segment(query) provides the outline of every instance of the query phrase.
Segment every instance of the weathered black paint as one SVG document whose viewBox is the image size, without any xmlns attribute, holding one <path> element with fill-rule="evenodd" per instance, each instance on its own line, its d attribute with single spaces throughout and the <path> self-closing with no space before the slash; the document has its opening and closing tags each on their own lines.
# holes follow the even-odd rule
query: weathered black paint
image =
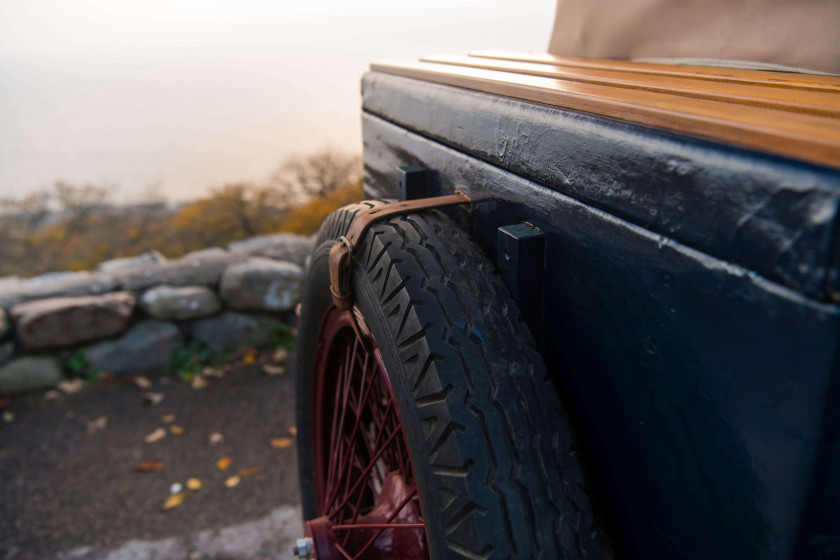
<svg viewBox="0 0 840 560">
<path fill-rule="evenodd" d="M 577 427 L 606 510 L 612 518 L 621 558 L 772 558 L 817 557 L 825 542 L 837 542 L 838 454 L 836 425 L 838 401 L 837 378 L 830 389 L 837 363 L 839 308 L 814 300 L 760 274 L 775 271 L 815 288 L 826 261 L 837 185 L 828 183 L 829 173 L 788 162 L 757 162 L 724 146 L 724 153 L 701 154 L 710 147 L 669 137 L 633 140 L 651 146 L 674 145 L 692 154 L 690 180 L 682 184 L 659 148 L 644 158 L 651 164 L 648 182 L 677 181 L 676 186 L 659 185 L 655 192 L 687 201 L 676 187 L 694 188 L 691 200 L 700 215 L 684 213 L 681 225 L 673 203 L 623 186 L 610 195 L 601 181 L 619 173 L 585 163 L 570 148 L 563 159 L 549 160 L 590 198 L 604 195 L 601 208 L 623 202 L 641 217 L 650 202 L 656 222 L 691 240 L 706 240 L 720 252 L 759 264 L 751 270 L 708 254 L 527 179 L 366 113 L 363 117 L 366 192 L 370 197 L 396 196 L 398 166 L 422 163 L 432 169 L 429 196 L 465 188 L 475 201 L 469 218 L 456 212 L 491 256 L 497 254 L 497 228 L 527 221 L 546 233 L 545 306 L 545 359 L 557 379 Z M 746 197 L 724 191 L 745 186 L 764 191 L 762 224 L 740 238 L 728 200 L 746 212 Z M 727 171 L 744 181 L 718 180 L 707 202 L 695 181 Z M 535 138 L 519 159 L 535 170 L 543 152 Z M 612 155 L 599 158 L 601 165 L 631 165 L 614 145 Z M 584 133 L 607 134 L 586 118 L 573 117 Z M 628 136 L 627 154 L 640 154 L 624 129 L 618 125 L 617 136 Z M 729 165 L 724 171 L 699 169 L 701 163 Z M 799 203 L 786 212 L 780 201 L 788 196 Z M 598 147 L 582 141 L 578 151 L 592 153 Z M 835 515 L 813 524 L 814 511 Z M 468 112 L 477 122 L 483 119 L 476 111 Z M 795 254 L 803 259 L 803 268 L 796 266 Z M 746 240 L 758 244 L 753 255 Z M 643 174 L 638 166 L 624 173 Z M 475 131 L 467 137 L 481 144 Z M 530 106 L 526 112 L 548 110 Z M 643 185 L 641 175 L 632 184 Z"/>
<path fill-rule="evenodd" d="M 367 73 L 362 82 L 364 111 L 520 175 L 709 254 L 749 268 L 786 285 L 818 297 L 840 293 L 840 281 L 832 251 L 840 250 L 834 243 L 840 196 L 840 171 L 804 163 L 633 124 L 544 105 L 378 73 Z"/>
</svg>

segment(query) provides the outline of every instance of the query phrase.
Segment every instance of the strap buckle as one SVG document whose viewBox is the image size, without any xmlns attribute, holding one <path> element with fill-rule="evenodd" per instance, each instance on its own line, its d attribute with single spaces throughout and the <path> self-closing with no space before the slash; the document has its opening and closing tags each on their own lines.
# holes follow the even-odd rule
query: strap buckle
<svg viewBox="0 0 840 560">
<path fill-rule="evenodd" d="M 341 310 L 352 310 L 354 303 L 351 280 L 354 255 L 358 243 L 370 227 L 377 222 L 399 215 L 403 215 L 426 210 L 450 206 L 465 206 L 469 211 L 472 201 L 468 195 L 459 190 L 455 194 L 443 196 L 397 202 L 378 206 L 359 212 L 353 219 L 345 235 L 340 238 L 331 249 L 329 257 L 330 288 L 334 305 Z"/>
</svg>

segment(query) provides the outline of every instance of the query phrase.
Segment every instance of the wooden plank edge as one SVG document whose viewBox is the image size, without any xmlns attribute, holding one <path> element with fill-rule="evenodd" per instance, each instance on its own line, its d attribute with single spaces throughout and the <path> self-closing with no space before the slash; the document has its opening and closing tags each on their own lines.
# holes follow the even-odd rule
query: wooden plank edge
<svg viewBox="0 0 840 560">
<path fill-rule="evenodd" d="M 482 58 L 517 61 L 574 67 L 600 69 L 608 69 L 645 74 L 677 76 L 691 76 L 701 79 L 818 91 L 840 92 L 840 77 L 812 74 L 733 69 L 721 67 L 650 63 L 619 60 L 591 59 L 561 56 L 544 53 L 520 53 L 488 50 L 470 52 L 468 56 Z"/>
<path fill-rule="evenodd" d="M 769 120 L 780 123 L 782 127 L 743 122 L 671 109 L 654 108 L 609 98 L 568 91 L 559 91 L 538 82 L 558 82 L 547 78 L 527 77 L 531 84 L 517 82 L 515 74 L 475 69 L 460 69 L 457 73 L 450 67 L 428 63 L 373 63 L 370 70 L 410 78 L 556 106 L 609 117 L 758 149 L 771 153 L 836 168 L 840 167 L 840 131 L 823 127 L 808 127 L 804 130 L 791 129 L 787 113 L 754 107 L 738 106 L 741 113 L 761 111 L 774 114 L 768 115 Z M 690 100 L 697 104 L 706 100 Z"/>
<path fill-rule="evenodd" d="M 659 84 L 650 84 L 638 78 L 638 74 L 626 73 L 619 79 L 574 74 L 574 71 L 563 71 L 561 66 L 544 64 L 536 64 L 519 61 L 501 61 L 497 59 L 488 59 L 442 55 L 422 57 L 421 62 L 426 62 L 508 72 L 619 88 L 643 90 L 663 95 L 671 95 L 768 108 L 796 113 L 803 113 L 840 118 L 840 95 L 828 94 L 824 92 L 802 92 L 816 95 L 824 101 L 820 103 L 797 101 L 791 96 L 773 97 L 771 92 L 777 91 L 792 92 L 796 91 L 785 88 L 768 87 L 756 84 L 736 84 L 743 93 L 733 93 L 714 91 L 713 84 L 721 82 L 712 82 L 688 76 L 667 76 L 668 80 L 675 83 L 670 86 Z M 711 84 L 703 90 L 696 86 L 704 84 Z M 617 72 L 613 70 L 600 70 L 606 72 Z"/>
</svg>

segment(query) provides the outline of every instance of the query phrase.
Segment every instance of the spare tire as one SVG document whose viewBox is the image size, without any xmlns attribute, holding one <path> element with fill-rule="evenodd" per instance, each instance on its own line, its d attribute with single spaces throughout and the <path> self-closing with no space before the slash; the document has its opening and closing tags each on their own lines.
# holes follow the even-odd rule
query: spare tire
<svg viewBox="0 0 840 560">
<path fill-rule="evenodd" d="M 451 219 L 436 211 L 397 217 L 374 225 L 360 242 L 351 279 L 356 302 L 353 312 L 361 332 L 357 338 L 351 317 L 333 306 L 329 288 L 328 253 L 358 212 L 383 202 L 354 204 L 336 211 L 323 224 L 308 269 L 302 304 L 296 387 L 299 436 L 299 463 L 303 510 L 320 558 L 566 558 L 601 558 L 607 555 L 603 537 L 596 529 L 592 508 L 566 416 L 533 341 L 503 283 L 485 255 Z"/>
</svg>

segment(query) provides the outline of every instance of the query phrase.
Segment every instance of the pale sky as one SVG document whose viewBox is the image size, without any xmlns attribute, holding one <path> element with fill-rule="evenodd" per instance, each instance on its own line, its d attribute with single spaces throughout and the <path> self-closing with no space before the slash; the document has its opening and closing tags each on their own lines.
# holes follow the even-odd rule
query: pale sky
<svg viewBox="0 0 840 560">
<path fill-rule="evenodd" d="M 477 49 L 546 50 L 553 21 L 555 0 L 417 0 L 413 2 L 368 0 L 289 2 L 281 0 L 0 0 L 0 197 L 21 194 L 50 185 L 55 179 L 119 184 L 118 199 L 135 200 L 153 183 L 172 201 L 194 197 L 225 181 L 265 179 L 286 155 L 328 145 L 361 152 L 359 80 L 371 60 L 407 59 L 438 53 L 462 54 Z"/>
</svg>

